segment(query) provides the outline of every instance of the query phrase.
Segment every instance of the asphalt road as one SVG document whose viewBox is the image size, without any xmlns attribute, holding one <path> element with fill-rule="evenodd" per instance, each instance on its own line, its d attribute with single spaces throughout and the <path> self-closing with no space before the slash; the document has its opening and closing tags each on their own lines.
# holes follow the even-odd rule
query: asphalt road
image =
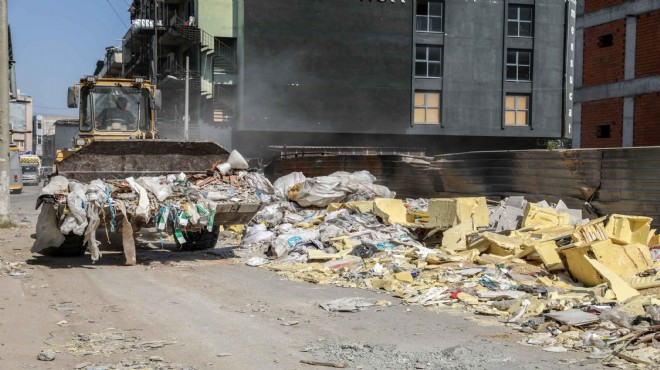
<svg viewBox="0 0 660 370">
<path fill-rule="evenodd" d="M 196 369 L 315 369 L 320 367 L 302 364 L 300 360 L 343 361 L 351 368 L 374 369 L 442 368 L 447 369 L 519 369 L 596 368 L 594 361 L 582 362 L 587 367 L 565 364 L 562 360 L 583 360 L 587 355 L 577 352 L 553 353 L 515 343 L 526 338 L 494 319 L 456 312 L 428 310 L 417 306 L 407 306 L 384 293 L 288 281 L 269 271 L 245 266 L 240 262 L 201 252 L 176 252 L 142 243 L 138 253 L 138 266 L 123 266 L 123 257 L 118 252 L 107 252 L 97 264 L 92 264 L 89 255 L 73 258 L 55 258 L 32 255 L 29 251 L 35 221 L 34 198 L 40 189 L 28 187 L 22 195 L 12 195 L 12 209 L 17 222 L 28 216 L 30 223 L 22 222 L 19 228 L 0 230 L 0 261 L 28 263 L 14 270 L 13 276 L 0 269 L 0 369 L 70 369 L 101 364 L 132 364 L 144 362 L 157 369 L 169 361 Z M 329 313 L 320 308 L 318 303 L 344 297 L 363 297 L 372 301 L 385 299 L 394 304 L 388 308 L 372 307 L 357 313 Z M 50 362 L 37 361 L 37 354 L 44 349 L 54 350 L 57 358 Z"/>
</svg>

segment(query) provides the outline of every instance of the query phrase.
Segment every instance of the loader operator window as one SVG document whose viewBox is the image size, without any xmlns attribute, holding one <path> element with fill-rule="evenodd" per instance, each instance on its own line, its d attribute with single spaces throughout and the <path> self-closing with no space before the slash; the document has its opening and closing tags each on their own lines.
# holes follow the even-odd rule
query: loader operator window
<svg viewBox="0 0 660 370">
<path fill-rule="evenodd" d="M 84 87 L 82 91 L 81 108 L 81 121 L 82 123 L 80 129 L 82 131 L 92 131 L 92 117 L 93 117 L 91 109 L 92 105 L 91 104 L 91 95 L 89 95 L 89 89 Z"/>
<path fill-rule="evenodd" d="M 143 121 L 145 116 L 142 112 L 145 108 L 145 104 L 142 104 L 143 99 L 140 89 L 129 88 L 125 87 L 101 86 L 95 86 L 91 91 L 94 109 L 95 125 L 96 130 L 100 131 L 117 132 L 136 131 L 138 128 L 138 117 L 140 117 L 139 121 Z M 142 123 L 141 127 L 145 126 Z"/>
</svg>

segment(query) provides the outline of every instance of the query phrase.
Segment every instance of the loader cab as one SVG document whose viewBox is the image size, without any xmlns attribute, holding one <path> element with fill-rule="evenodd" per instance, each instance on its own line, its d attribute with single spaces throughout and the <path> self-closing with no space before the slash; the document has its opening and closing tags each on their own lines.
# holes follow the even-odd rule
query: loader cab
<svg viewBox="0 0 660 370">
<path fill-rule="evenodd" d="M 98 79 L 90 77 L 81 80 L 80 84 L 69 89 L 69 106 L 79 105 L 80 117 L 80 123 L 76 148 L 95 140 L 145 139 L 155 138 L 156 134 L 154 123 L 154 105 L 156 90 L 149 83 L 139 79 Z"/>
</svg>

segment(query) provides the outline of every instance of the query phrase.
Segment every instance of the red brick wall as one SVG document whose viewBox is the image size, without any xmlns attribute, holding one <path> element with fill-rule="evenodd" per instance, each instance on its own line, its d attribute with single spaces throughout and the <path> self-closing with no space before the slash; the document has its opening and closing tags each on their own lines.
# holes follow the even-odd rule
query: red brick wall
<svg viewBox="0 0 660 370">
<path fill-rule="evenodd" d="M 606 7 L 619 4 L 623 2 L 623 0 L 585 0 L 585 12 L 590 12 L 594 11 L 599 10 Z"/>
<path fill-rule="evenodd" d="M 581 116 L 582 114 L 580 147 L 587 148 L 620 147 L 622 143 L 623 98 L 615 98 L 582 103 Z M 601 124 L 610 124 L 610 138 L 597 138 L 596 127 Z"/>
<path fill-rule="evenodd" d="M 615 82 L 624 81 L 625 43 L 625 19 L 615 21 L 592 27 L 586 28 L 584 32 L 583 87 Z M 608 47 L 599 47 L 599 37 L 611 33 L 613 36 L 613 45 Z"/>
<path fill-rule="evenodd" d="M 643 94 L 635 97 L 634 112 L 634 123 L 633 146 L 655 146 L 660 145 L 660 93 Z"/>
<path fill-rule="evenodd" d="M 637 20 L 635 74 L 636 78 L 658 75 L 660 75 L 660 9 L 656 11 L 640 15 Z"/>
</svg>

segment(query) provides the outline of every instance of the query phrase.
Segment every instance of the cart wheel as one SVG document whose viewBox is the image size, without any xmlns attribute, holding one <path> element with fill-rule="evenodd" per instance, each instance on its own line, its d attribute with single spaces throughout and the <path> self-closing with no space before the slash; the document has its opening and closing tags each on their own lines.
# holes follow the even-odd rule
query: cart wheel
<svg viewBox="0 0 660 370">
<path fill-rule="evenodd" d="M 81 256 L 85 254 L 86 248 L 84 244 L 84 235 L 78 235 L 71 233 L 65 236 L 65 241 L 58 247 L 49 247 L 37 252 L 43 255 L 50 256 L 64 257 Z"/>
<path fill-rule="evenodd" d="M 217 243 L 219 236 L 219 226 L 213 226 L 213 230 L 209 232 L 206 228 L 200 231 L 182 231 L 186 243 L 180 243 L 178 239 L 174 238 L 178 249 L 188 251 L 193 251 L 214 248 Z"/>
</svg>

